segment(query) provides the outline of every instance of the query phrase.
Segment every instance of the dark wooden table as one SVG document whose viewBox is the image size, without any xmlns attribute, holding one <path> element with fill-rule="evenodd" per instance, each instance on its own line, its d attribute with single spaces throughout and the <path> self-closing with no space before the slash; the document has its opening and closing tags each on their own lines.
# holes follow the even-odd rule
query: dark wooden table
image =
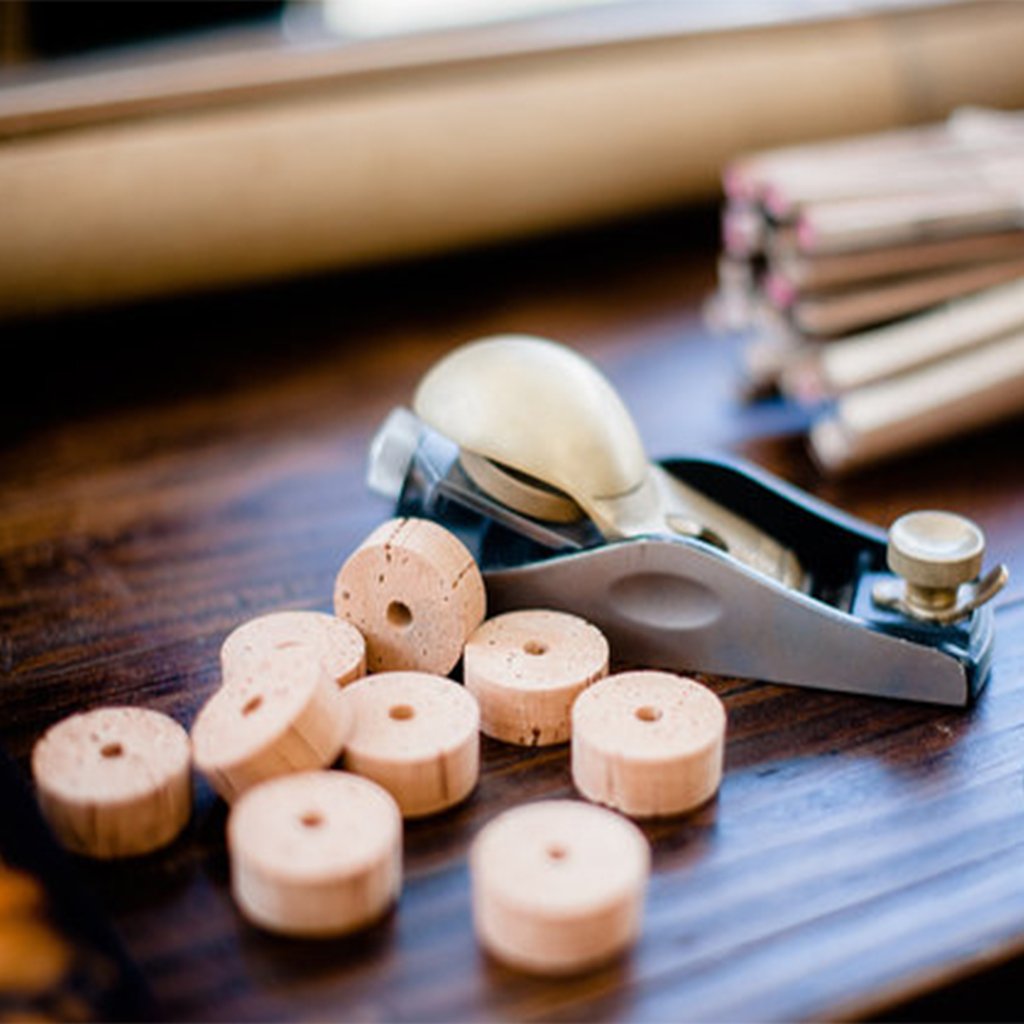
<svg viewBox="0 0 1024 1024">
<path fill-rule="evenodd" d="M 228 896 L 223 805 L 198 783 L 193 821 L 183 837 L 163 853 L 115 865 L 75 861 L 75 878 L 95 893 L 166 1017 L 178 1020 L 308 1019 L 381 1020 L 551 1019 L 770 1020 L 879 1017 L 1020 1017 L 1021 996 L 1011 977 L 1024 942 L 1024 485 L 1019 423 L 838 484 L 818 479 L 786 412 L 770 407 L 743 409 L 734 398 L 736 344 L 706 335 L 698 310 L 713 285 L 714 213 L 698 210 L 579 236 L 419 265 L 4 328 L 8 353 L 0 523 L 2 586 L 0 741 L 22 770 L 41 731 L 69 712 L 114 701 L 159 708 L 187 725 L 218 682 L 217 648 L 229 629 L 257 613 L 284 607 L 327 609 L 340 562 L 390 509 L 363 486 L 365 450 L 372 431 L 393 404 L 407 401 L 419 376 L 453 344 L 510 329 L 557 337 L 593 356 L 623 394 L 653 455 L 698 449 L 740 453 L 855 514 L 883 525 L 910 508 L 939 505 L 973 516 L 987 530 L 992 556 L 1008 563 L 1015 579 L 999 603 L 997 657 L 991 682 L 975 709 L 958 711 L 739 681 L 712 681 L 729 709 L 727 774 L 718 800 L 689 817 L 644 826 L 655 851 L 643 940 L 628 960 L 579 979 L 555 982 L 524 978 L 493 964 L 477 950 L 471 930 L 466 851 L 473 834 L 497 812 L 526 800 L 571 796 L 566 749 L 524 750 L 485 741 L 481 786 L 465 807 L 406 828 L 406 881 L 398 910 L 379 926 L 347 940 L 305 943 L 264 936 L 241 921 Z M 29 360 L 28 373 L 12 372 L 15 347 Z"/>
</svg>

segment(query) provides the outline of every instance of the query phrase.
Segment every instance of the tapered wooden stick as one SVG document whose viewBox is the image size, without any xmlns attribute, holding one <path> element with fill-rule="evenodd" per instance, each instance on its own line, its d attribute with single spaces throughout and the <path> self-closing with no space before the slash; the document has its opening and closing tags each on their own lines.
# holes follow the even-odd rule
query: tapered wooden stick
<svg viewBox="0 0 1024 1024">
<path fill-rule="evenodd" d="M 819 346 L 807 346 L 785 366 L 781 375 L 782 388 L 787 394 L 804 401 L 817 401 L 877 382 L 985 344 L 1000 335 L 1024 328 L 1024 277 L 1011 283 L 952 302 L 916 317 Z"/>
<path fill-rule="evenodd" d="M 825 471 L 839 474 L 900 453 L 992 423 L 1024 409 L 1024 331 L 934 365 L 850 392 L 839 400 L 834 411 L 813 426 L 810 436 L 811 452 Z"/>
</svg>

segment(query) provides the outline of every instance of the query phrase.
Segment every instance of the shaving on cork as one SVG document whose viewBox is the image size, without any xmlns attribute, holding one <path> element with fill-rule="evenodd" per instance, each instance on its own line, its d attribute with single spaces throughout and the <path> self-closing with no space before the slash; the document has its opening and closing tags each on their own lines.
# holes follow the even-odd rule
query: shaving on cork
<svg viewBox="0 0 1024 1024">
<path fill-rule="evenodd" d="M 466 640 L 485 617 L 486 599 L 483 578 L 470 552 L 454 534 L 430 520 L 400 517 L 378 526 L 343 564 L 336 578 L 334 601 L 335 614 L 355 625 L 367 640 L 368 669 L 372 672 L 411 670 L 447 675 L 460 659 Z"/>
<path fill-rule="evenodd" d="M 609 646 L 603 634 L 584 619 L 561 611 L 525 610 L 506 613 L 485 621 L 469 638 L 464 652 L 463 675 L 466 687 L 480 702 L 482 732 L 493 738 L 518 745 L 541 746 L 566 742 L 570 736 L 572 703 L 586 687 L 608 674 Z"/>
<path fill-rule="evenodd" d="M 421 817 L 442 811 L 466 799 L 479 781 L 479 709 L 473 696 L 461 685 L 443 677 L 417 672 L 392 672 L 368 676 L 346 688 L 343 695 L 354 724 L 345 750 L 345 769 L 375 780 L 392 794 L 405 817 Z"/>
<path fill-rule="evenodd" d="M 658 671 L 636 671 L 610 676 L 584 691 L 574 705 L 572 715 L 571 771 L 575 786 L 584 797 L 636 817 L 670 816 L 690 811 L 710 799 L 718 789 L 722 777 L 726 714 L 721 701 L 710 689 L 689 678 Z"/>
<path fill-rule="evenodd" d="M 373 782 L 339 771 L 312 771 L 280 776 L 248 790 L 231 809 L 227 826 L 232 895 L 246 919 L 264 929 L 283 934 L 309 937 L 340 935 L 362 928 L 381 918 L 396 901 L 401 885 L 401 817 L 392 797 Z"/>
<path fill-rule="evenodd" d="M 557 975 L 578 973 L 608 962 L 631 948 L 640 934 L 650 859 L 649 843 L 635 825 L 614 812 L 577 801 L 553 800 L 527 804 L 505 812 L 489 823 L 474 839 L 469 855 L 475 932 L 481 945 L 503 963 L 532 974 Z"/>
<path fill-rule="evenodd" d="M 185 826 L 191 814 L 191 779 L 188 735 L 180 724 L 162 713 L 137 707 L 107 707 L 73 715 L 52 726 L 35 744 L 32 754 L 32 771 L 42 811 L 61 843 L 75 852 L 99 858 L 115 858 L 145 854 L 169 844 Z"/>
<path fill-rule="evenodd" d="M 342 699 L 343 687 L 364 673 L 365 645 L 356 628 L 332 616 L 315 612 L 285 612 L 262 616 L 243 625 L 228 637 L 222 649 L 223 686 L 203 706 L 192 728 L 193 756 L 196 766 L 220 795 L 231 802 L 250 786 L 280 774 L 329 766 L 339 757 L 352 724 Z"/>
</svg>

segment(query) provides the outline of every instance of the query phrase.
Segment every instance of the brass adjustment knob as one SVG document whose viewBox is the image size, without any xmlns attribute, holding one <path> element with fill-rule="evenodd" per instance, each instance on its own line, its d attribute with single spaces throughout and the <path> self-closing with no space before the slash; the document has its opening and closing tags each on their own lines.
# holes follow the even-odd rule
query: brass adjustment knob
<svg viewBox="0 0 1024 1024">
<path fill-rule="evenodd" d="M 1007 582 L 1008 570 L 1000 564 L 979 580 L 985 549 L 985 538 L 980 528 L 970 520 L 949 512 L 929 510 L 909 513 L 896 520 L 888 532 L 887 565 L 900 580 L 880 580 L 873 589 L 873 598 L 878 605 L 896 610 L 914 619 L 943 624 L 966 618 L 977 608 L 992 599 Z"/>
<path fill-rule="evenodd" d="M 951 607 L 956 603 L 959 586 L 976 578 L 981 570 L 985 547 L 984 535 L 979 527 L 964 517 L 944 511 L 916 511 L 901 517 L 890 527 L 887 558 L 890 569 L 906 581 L 906 600 L 911 604 L 935 610 Z"/>
</svg>

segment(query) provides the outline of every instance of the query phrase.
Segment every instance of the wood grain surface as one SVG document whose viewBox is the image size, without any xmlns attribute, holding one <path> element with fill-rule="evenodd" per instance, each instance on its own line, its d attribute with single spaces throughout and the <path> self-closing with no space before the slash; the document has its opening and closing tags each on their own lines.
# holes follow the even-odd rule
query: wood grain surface
<svg viewBox="0 0 1024 1024">
<path fill-rule="evenodd" d="M 187 725 L 217 684 L 219 644 L 234 626 L 258 613 L 285 608 L 330 610 L 333 579 L 343 559 L 391 510 L 363 485 L 366 442 L 391 405 L 408 400 L 419 376 L 453 344 L 500 330 L 534 331 L 577 345 L 600 363 L 632 409 L 651 453 L 663 456 L 694 449 L 740 453 L 865 519 L 884 525 L 911 507 L 945 507 L 975 517 L 988 533 L 991 557 L 1008 562 L 1014 577 L 997 610 L 997 652 L 992 680 L 975 709 L 959 711 L 732 680 L 712 680 L 730 715 L 725 778 L 717 800 L 688 817 L 643 826 L 653 845 L 653 875 L 643 938 L 630 958 L 582 978 L 554 981 L 521 977 L 489 961 L 473 942 L 466 854 L 471 839 L 496 813 L 531 799 L 572 796 L 566 747 L 532 750 L 484 740 L 482 783 L 468 803 L 434 819 L 408 823 L 405 838 L 406 883 L 398 910 L 367 933 L 313 944 L 264 935 L 245 924 L 228 896 L 224 804 L 199 782 L 193 820 L 183 836 L 162 853 L 113 865 L 81 861 L 77 866 L 114 925 L 165 1017 L 176 1020 L 776 1020 L 957 1015 L 957 992 L 974 992 L 973 1015 L 1013 1019 L 1021 1004 L 1014 984 L 1003 1002 L 990 980 L 947 986 L 1024 953 L 1024 501 L 1019 422 L 841 483 L 820 482 L 784 409 L 736 404 L 736 344 L 704 333 L 698 307 L 713 285 L 714 214 L 705 210 L 552 242 L 275 288 L 7 326 L 7 347 L 23 351 L 29 371 L 8 376 L 0 473 L 0 742 L 24 770 L 32 743 L 63 714 L 112 701 L 157 708 Z"/>
</svg>

